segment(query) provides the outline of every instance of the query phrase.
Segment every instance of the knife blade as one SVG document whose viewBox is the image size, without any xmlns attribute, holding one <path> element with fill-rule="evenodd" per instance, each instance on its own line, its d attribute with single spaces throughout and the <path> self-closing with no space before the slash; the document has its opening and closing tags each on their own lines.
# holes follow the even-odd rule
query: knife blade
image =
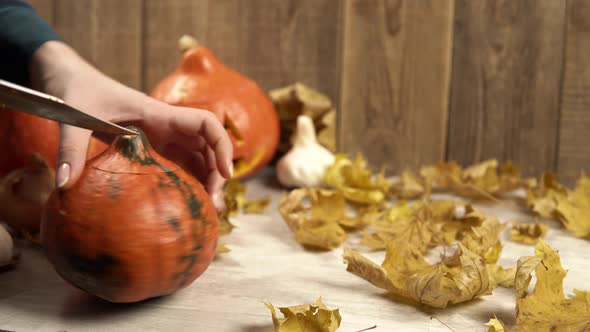
<svg viewBox="0 0 590 332">
<path fill-rule="evenodd" d="M 46 94 L 9 82 L 0 79 L 0 106 L 8 107 L 16 111 L 24 112 L 78 127 L 88 129 L 99 132 L 118 135 L 137 135 L 136 132 L 113 123 L 96 117 L 68 105 L 59 98 Z"/>
</svg>

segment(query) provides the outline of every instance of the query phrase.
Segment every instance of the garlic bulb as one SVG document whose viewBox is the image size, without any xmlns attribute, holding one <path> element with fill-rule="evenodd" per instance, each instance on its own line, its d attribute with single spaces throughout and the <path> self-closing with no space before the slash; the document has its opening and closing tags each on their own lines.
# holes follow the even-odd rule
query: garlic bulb
<svg viewBox="0 0 590 332">
<path fill-rule="evenodd" d="M 13 240 L 11 236 L 8 232 L 3 225 L 0 224 L 0 268 L 4 267 L 13 263 L 14 249 L 14 244 Z"/>
<path fill-rule="evenodd" d="M 276 168 L 278 179 L 283 186 L 290 187 L 317 187 L 321 185 L 325 173 L 328 167 L 333 164 L 335 157 L 332 152 L 322 146 L 318 143 L 313 122 L 309 116 L 301 115 L 297 119 L 296 130 L 293 137 L 292 148 L 278 162 Z"/>
</svg>

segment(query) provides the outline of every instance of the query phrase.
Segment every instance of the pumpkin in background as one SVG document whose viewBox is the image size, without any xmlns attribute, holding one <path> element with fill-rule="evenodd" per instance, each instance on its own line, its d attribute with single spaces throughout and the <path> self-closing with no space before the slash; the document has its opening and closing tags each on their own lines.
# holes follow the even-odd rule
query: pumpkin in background
<svg viewBox="0 0 590 332">
<path fill-rule="evenodd" d="M 14 111 L 10 109 L 0 107 L 0 143 L 4 146 L 0 158 L 0 177 L 11 171 L 28 166 L 34 154 L 37 153 L 47 162 L 51 169 L 55 171 L 59 141 L 59 124 L 55 121 L 26 113 Z M 107 144 L 93 137 L 90 140 L 87 157 L 92 158 L 107 148 Z"/>
<path fill-rule="evenodd" d="M 262 89 L 253 81 L 221 63 L 214 55 L 210 49 L 198 44 L 195 40 L 187 36 L 183 36 L 180 40 L 181 49 L 184 52 L 179 66 L 169 75 L 156 85 L 150 96 L 173 105 L 207 109 L 215 114 L 224 125 L 232 141 L 234 150 L 234 178 L 243 178 L 252 174 L 270 162 L 275 154 L 278 145 L 280 131 L 278 114 L 272 102 Z"/>
<path fill-rule="evenodd" d="M 106 151 L 88 162 L 78 182 L 72 188 L 53 192 L 46 206 L 41 226 L 41 240 L 48 258 L 56 270 L 66 281 L 91 294 L 112 302 L 134 302 L 171 293 L 190 284 L 206 270 L 214 257 L 218 238 L 218 224 L 217 213 L 210 198 L 198 180 L 171 161 L 159 155 L 149 144 L 144 134 L 139 129 L 133 128 L 140 134 L 119 136 Z"/>
</svg>

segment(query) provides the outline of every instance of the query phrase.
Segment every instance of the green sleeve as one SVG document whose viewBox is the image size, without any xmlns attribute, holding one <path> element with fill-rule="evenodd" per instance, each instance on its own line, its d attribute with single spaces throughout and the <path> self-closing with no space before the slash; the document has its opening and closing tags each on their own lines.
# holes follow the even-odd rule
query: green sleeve
<svg viewBox="0 0 590 332">
<path fill-rule="evenodd" d="M 44 43 L 51 40 L 62 40 L 60 36 L 50 27 L 48 23 L 39 16 L 29 4 L 21 0 L 0 0 L 0 78 L 9 81 L 26 86 L 29 85 L 29 63 L 34 52 Z"/>
</svg>

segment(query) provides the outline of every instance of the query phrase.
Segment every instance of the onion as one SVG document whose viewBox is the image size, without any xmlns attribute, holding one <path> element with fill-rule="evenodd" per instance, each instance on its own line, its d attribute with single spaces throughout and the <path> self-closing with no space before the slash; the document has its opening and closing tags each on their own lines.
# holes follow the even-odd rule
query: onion
<svg viewBox="0 0 590 332">
<path fill-rule="evenodd" d="M 33 233 L 37 233 L 40 227 L 41 215 L 43 208 L 55 186 L 54 173 L 49 167 L 46 161 L 39 154 L 35 153 L 32 157 L 32 162 L 25 167 L 13 171 L 6 175 L 0 182 L 0 218 L 8 225 L 18 231 L 27 231 Z"/>
</svg>

